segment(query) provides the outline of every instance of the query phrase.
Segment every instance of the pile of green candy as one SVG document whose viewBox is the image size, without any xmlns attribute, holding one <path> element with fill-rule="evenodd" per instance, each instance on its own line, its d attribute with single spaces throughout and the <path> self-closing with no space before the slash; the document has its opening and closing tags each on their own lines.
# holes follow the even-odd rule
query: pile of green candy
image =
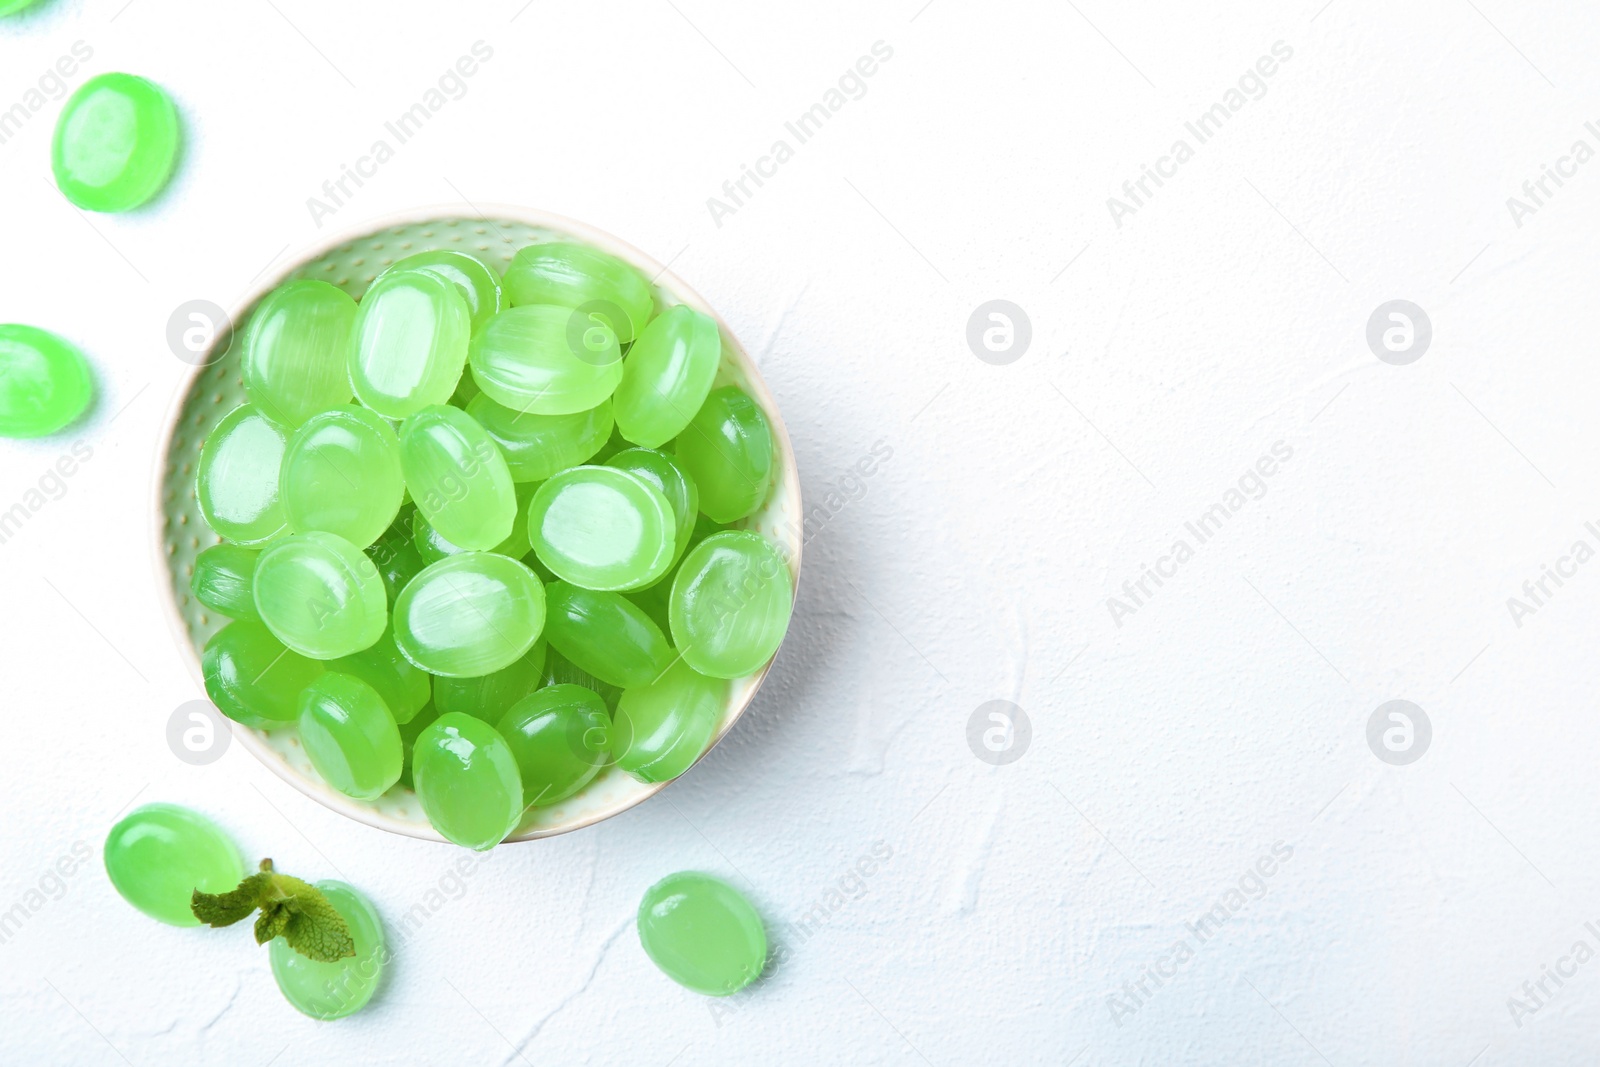
<svg viewBox="0 0 1600 1067">
<path fill-rule="evenodd" d="M 737 385 L 715 387 L 723 349 L 716 321 L 684 304 L 660 309 L 652 285 L 632 266 L 587 245 L 552 241 L 519 250 L 502 279 L 486 262 L 452 249 L 418 253 L 382 272 L 359 302 L 323 280 L 292 280 L 268 295 L 253 313 L 239 346 L 247 403 L 227 414 L 205 441 L 197 470 L 198 506 L 223 543 L 199 554 L 191 587 L 199 602 L 233 620 L 209 641 L 202 655 L 207 692 L 224 714 L 254 729 L 296 728 L 312 764 L 333 788 L 362 801 L 410 784 L 434 828 L 454 843 L 487 850 L 517 828 L 527 810 L 569 799 L 612 763 L 642 782 L 661 782 L 683 773 L 707 748 L 725 713 L 732 681 L 763 669 L 784 637 L 792 607 L 792 573 L 776 546 L 756 532 L 732 527 L 761 509 L 774 480 L 775 442 L 763 409 Z"/>
</svg>

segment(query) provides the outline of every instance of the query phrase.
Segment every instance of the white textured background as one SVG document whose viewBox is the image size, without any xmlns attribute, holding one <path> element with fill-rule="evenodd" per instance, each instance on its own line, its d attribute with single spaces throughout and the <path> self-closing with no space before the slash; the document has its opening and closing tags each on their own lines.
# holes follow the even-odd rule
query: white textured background
<svg viewBox="0 0 1600 1067">
<path fill-rule="evenodd" d="M 1600 1046 L 1600 959 L 1585 963 L 1532 1015 L 1507 1007 L 1600 920 L 1596 777 L 1600 562 L 1589 562 L 1519 628 L 1505 602 L 1600 520 L 1596 268 L 1600 159 L 1586 164 L 1519 228 L 1505 202 L 1600 120 L 1600 17 L 1554 0 L 981 3 L 976 0 L 740 4 L 725 0 L 338 4 L 291 0 L 51 0 L 31 16 L 0 22 L 0 111 L 80 39 L 94 50 L 82 75 L 123 68 L 159 80 L 180 102 L 191 141 L 179 181 L 154 209 L 129 217 L 81 217 L 48 183 L 53 101 L 0 147 L 0 318 L 58 329 L 91 353 L 105 392 L 93 421 L 51 441 L 0 445 L 0 512 L 20 501 L 76 439 L 94 455 L 0 550 L 5 695 L 0 750 L 0 912 L 22 903 L 26 921 L 0 948 L 0 1061 L 8 1064 L 673 1063 L 1556 1065 L 1592 1063 Z M 733 324 L 779 396 L 813 505 L 880 441 L 893 452 L 809 542 L 796 618 L 772 679 L 729 740 L 658 800 L 581 834 L 499 850 L 458 884 L 448 877 L 457 852 L 358 827 L 303 799 L 237 748 L 205 769 L 174 759 L 163 734 L 172 709 L 198 695 L 160 623 L 145 531 L 155 439 L 183 367 L 163 339 L 172 308 L 197 297 L 227 305 L 265 269 L 319 234 L 305 204 L 480 39 L 494 57 L 328 224 L 443 200 L 520 202 L 590 221 L 672 263 Z M 357 883 L 393 925 L 444 881 L 454 894 L 402 948 L 376 1003 L 355 1018 L 317 1025 L 288 1009 L 246 932 L 173 931 L 122 905 L 97 863 L 105 830 L 131 802 L 194 804 L 287 871 Z M 631 926 L 644 887 L 679 868 L 705 868 L 746 886 L 790 957 L 721 1015 L 653 969 Z M 1293 458 L 1135 614 L 1115 625 L 1105 603 L 1280 440 Z M 894 57 L 736 213 L 716 224 L 705 203 L 880 40 Z M 1280 40 L 1294 52 L 1253 99 L 1120 229 L 1105 205 Z M 1293 857 L 1132 1014 L 1126 991 L 1278 842 Z M 1393 768 L 1368 750 L 1365 723 L 1378 704 L 1403 696 L 1426 709 L 1435 737 L 1420 761 Z M 1433 345 L 1408 367 L 1378 361 L 1363 336 L 1373 308 L 1398 297 L 1427 310 Z M 991 699 L 1015 700 L 1032 719 L 1032 743 L 1017 762 L 993 768 L 968 749 L 967 719 Z M 1033 343 L 1014 364 L 982 363 L 964 340 L 969 314 L 995 297 L 1026 309 Z M 38 909 L 29 892 L 81 840 L 96 854 Z M 862 881 L 850 872 L 880 841 L 893 858 Z M 822 907 L 814 934 L 791 925 Z"/>
</svg>

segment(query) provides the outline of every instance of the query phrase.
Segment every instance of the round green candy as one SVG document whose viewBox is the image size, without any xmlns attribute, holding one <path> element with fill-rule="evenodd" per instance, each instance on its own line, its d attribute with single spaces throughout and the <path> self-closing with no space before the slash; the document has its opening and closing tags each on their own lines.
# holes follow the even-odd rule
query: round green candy
<svg viewBox="0 0 1600 1067">
<path fill-rule="evenodd" d="M 87 360 L 79 349 L 51 332 L 20 324 L 0 324 L 0 436 L 15 438 L 34 438 L 54 433 L 79 419 L 92 403 L 95 382 Z"/>
<path fill-rule="evenodd" d="M 288 530 L 279 492 L 279 475 L 286 444 L 285 430 L 248 403 L 233 410 L 223 418 L 202 444 L 196 482 L 197 499 L 202 514 L 209 526 L 225 540 L 244 545 L 260 544 L 280 536 Z"/>
<path fill-rule="evenodd" d="M 398 438 L 389 423 L 369 409 L 346 405 L 313 416 L 300 426 L 288 442 L 280 473 L 280 495 L 288 527 L 295 532 L 322 531 L 336 534 L 358 546 L 370 546 L 388 529 L 398 514 L 405 488 Z"/>
<path fill-rule="evenodd" d="M 413 777 L 417 796 L 432 826 L 449 841 L 479 851 L 490 849 L 516 828 L 524 809 L 523 788 L 517 763 L 505 739 L 489 724 L 461 712 L 441 714 L 416 740 L 413 751 Z"/>
<path fill-rule="evenodd" d="M 632 448 L 618 452 L 605 461 L 605 465 L 631 473 L 655 486 L 667 499 L 673 510 L 675 523 L 673 562 L 681 558 L 689 546 L 699 512 L 699 496 L 698 487 L 675 456 L 649 448 Z"/>
<path fill-rule="evenodd" d="M 663 632 L 642 609 L 618 593 L 583 589 L 566 582 L 553 583 L 547 590 L 547 613 L 545 631 L 548 642 L 570 662 L 607 683 L 621 687 L 642 686 L 654 681 L 674 659 L 672 648 Z"/>
<path fill-rule="evenodd" d="M 767 539 L 749 531 L 728 531 L 710 536 L 687 554 L 675 577 L 668 605 L 672 639 L 686 662 L 701 673 L 722 678 L 736 678 L 756 672 L 774 655 L 785 634 L 793 606 L 793 581 L 788 565 Z"/>
<path fill-rule="evenodd" d="M 429 676 L 409 661 L 396 646 L 391 629 L 386 629 L 378 641 L 367 649 L 327 662 L 328 669 L 359 678 L 376 691 L 397 723 L 408 723 L 431 700 L 432 686 Z"/>
<path fill-rule="evenodd" d="M 767 418 L 755 401 L 734 385 L 712 391 L 687 428 L 676 438 L 675 454 L 700 490 L 700 509 L 718 523 L 729 523 L 753 514 L 766 498 L 775 462 L 774 444 Z"/>
<path fill-rule="evenodd" d="M 449 541 L 439 534 L 419 509 L 413 515 L 412 522 L 413 544 L 423 560 L 428 564 L 468 550 Z M 530 552 L 530 547 L 526 523 L 514 520 L 512 530 L 505 540 L 491 549 L 494 553 L 519 560 Z M 530 501 L 537 486 L 533 483 L 515 483 L 516 512 L 519 517 Z"/>
<path fill-rule="evenodd" d="M 492 316 L 508 306 L 499 274 L 489 265 L 476 257 L 451 249 L 438 249 L 413 254 L 396 262 L 386 273 L 408 270 L 423 270 L 437 275 L 454 284 L 466 302 L 472 331 L 476 332 Z"/>
<path fill-rule="evenodd" d="M 622 380 L 612 399 L 618 428 L 626 439 L 647 448 L 657 448 L 681 434 L 707 398 L 721 359 L 721 336 L 714 319 L 684 305 L 675 305 L 649 324 L 629 351 Z"/>
<path fill-rule="evenodd" d="M 553 305 L 582 312 L 585 318 L 598 315 L 610 328 L 621 344 L 638 337 L 654 313 L 654 299 L 649 282 L 636 269 L 619 259 L 589 246 L 562 241 L 524 247 L 515 255 L 503 282 L 513 307 L 525 305 Z"/>
<path fill-rule="evenodd" d="M 90 79 L 73 94 L 62 110 L 55 129 L 52 158 L 55 180 L 61 192 L 77 207 L 99 212 L 125 212 L 146 204 L 166 186 L 175 169 L 180 150 L 181 130 L 177 110 L 169 96 L 157 85 L 141 77 L 123 73 L 108 73 Z"/>
<path fill-rule="evenodd" d="M 224 893 L 237 887 L 245 872 L 236 846 L 220 827 L 198 812 L 173 804 L 159 803 L 139 807 L 115 824 L 108 835 L 103 848 L 104 867 L 113 886 L 126 901 L 145 914 L 167 924 L 184 928 L 200 925 L 190 908 L 193 892 Z"/>
<path fill-rule="evenodd" d="M 383 583 L 375 564 L 359 548 L 337 535 L 316 531 L 283 537 L 262 551 L 255 574 L 254 593 L 257 609 L 264 624 L 288 647 L 315 660 L 331 660 L 370 648 L 382 635 L 386 624 L 387 602 Z"/>
<path fill-rule="evenodd" d="M 450 677 L 476 677 L 504 669 L 526 654 L 541 635 L 545 619 L 545 590 L 528 566 L 509 558 L 485 552 L 465 552 L 429 565 L 403 589 L 395 605 L 393 622 L 396 644 L 404 655 L 425 672 Z"/>
<path fill-rule="evenodd" d="M 408 789 L 414 788 L 413 773 L 413 754 L 415 741 L 427 727 L 437 720 L 440 713 L 430 701 L 411 721 L 399 725 L 403 749 L 403 764 L 399 784 Z"/>
<path fill-rule="evenodd" d="M 544 481 L 560 471 L 587 461 L 606 443 L 613 429 L 610 400 L 588 410 L 562 415 L 539 415 L 507 408 L 481 392 L 466 405 L 466 412 L 481 425 L 503 454 L 513 479 L 519 483 Z"/>
<path fill-rule="evenodd" d="M 419 511 L 439 534 L 451 543 L 469 550 L 491 550 L 509 537 L 518 514 L 514 485 L 503 455 L 482 428 L 461 409 L 435 404 L 419 411 L 404 422 L 400 436 L 400 454 L 405 480 Z"/>
<path fill-rule="evenodd" d="M 288 282 L 267 295 L 250 317 L 241 353 L 241 366 L 247 398 L 271 419 L 286 428 L 296 427 L 317 413 L 348 403 L 352 395 L 348 369 L 348 352 L 358 308 L 356 301 L 342 290 L 323 280 L 305 279 Z"/>
<path fill-rule="evenodd" d="M 642 947 L 657 967 L 671 979 L 696 993 L 722 997 L 737 992 L 759 977 L 766 965 L 768 944 L 762 920 L 750 902 L 738 890 L 721 880 L 699 872 L 680 872 L 665 877 L 647 890 L 638 909 L 637 926 Z"/>
<path fill-rule="evenodd" d="M 559 577 L 587 589 L 616 591 L 642 587 L 659 578 L 671 565 L 675 543 L 675 517 L 670 504 L 660 490 L 637 476 L 609 467 L 579 465 L 544 481 L 532 499 L 528 515 L 530 541 L 540 561 Z"/>
<path fill-rule="evenodd" d="M 495 724 L 511 706 L 541 688 L 547 653 L 546 643 L 541 638 L 528 653 L 505 668 L 486 675 L 456 678 L 436 676 L 432 680 L 432 702 L 440 713 L 462 713 Z"/>
<path fill-rule="evenodd" d="M 281 935 L 269 942 L 269 958 L 273 975 L 286 1000 L 301 1013 L 319 1020 L 337 1020 L 358 1011 L 369 1002 L 380 982 L 384 966 L 390 957 L 381 920 L 374 905 L 354 887 L 334 879 L 314 883 L 336 911 L 344 918 L 354 941 L 355 955 L 330 962 L 315 961 L 291 948 Z"/>
<path fill-rule="evenodd" d="M 552 648 L 547 653 L 541 682 L 543 686 L 572 685 L 580 686 L 598 694 L 608 709 L 614 711 L 622 692 L 621 688 L 601 681 L 567 660 Z"/>
<path fill-rule="evenodd" d="M 700 674 L 679 658 L 650 685 L 624 689 L 615 710 L 612 749 L 616 765 L 640 781 L 659 782 L 673 779 L 688 770 L 707 748 L 727 706 L 729 683 Z"/>
<path fill-rule="evenodd" d="M 452 282 L 426 270 L 389 271 L 374 282 L 360 302 L 349 359 L 349 379 L 359 402 L 389 418 L 404 419 L 429 406 L 447 404 L 463 371 L 472 324 L 466 301 Z"/>
<path fill-rule="evenodd" d="M 590 782 L 608 762 L 611 722 L 605 704 L 595 692 L 576 685 L 561 685 L 540 689 L 511 706 L 497 726 L 510 748 L 520 770 L 526 807 L 548 806 L 572 796 Z"/>
<path fill-rule="evenodd" d="M 389 789 L 399 779 L 403 762 L 402 745 L 398 725 L 381 695 L 370 684 L 353 675 L 328 671 L 305 689 L 299 699 L 298 723 L 301 741 L 314 768 L 331 787 L 355 799 L 373 800 Z"/>
<path fill-rule="evenodd" d="M 203 550 L 195 559 L 191 590 L 196 599 L 206 606 L 229 618 L 259 619 L 253 598 L 253 578 L 259 555 L 255 549 L 224 543 Z"/>
<path fill-rule="evenodd" d="M 494 316 L 472 340 L 469 357 L 472 374 L 483 394 L 511 409 L 544 415 L 570 414 L 593 409 L 610 397 L 623 375 L 621 352 L 615 335 L 605 323 L 584 324 L 573 310 L 549 305 L 532 305 L 512 308 Z"/>
<path fill-rule="evenodd" d="M 208 697 L 227 717 L 247 726 L 263 730 L 291 724 L 298 714 L 298 694 L 326 670 L 322 663 L 289 650 L 260 621 L 240 619 L 224 627 L 207 642 L 202 655 L 203 676 Z"/>
</svg>

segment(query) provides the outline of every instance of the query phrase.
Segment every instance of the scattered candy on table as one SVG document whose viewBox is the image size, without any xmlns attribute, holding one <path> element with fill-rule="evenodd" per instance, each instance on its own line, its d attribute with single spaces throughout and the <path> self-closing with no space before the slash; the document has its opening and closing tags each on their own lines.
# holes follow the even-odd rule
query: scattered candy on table
<svg viewBox="0 0 1600 1067">
<path fill-rule="evenodd" d="M 653 962 L 670 978 L 694 992 L 722 997 L 739 991 L 760 976 L 766 964 L 768 944 L 764 926 L 757 911 L 740 892 L 720 879 L 698 872 L 678 872 L 662 879 L 647 889 L 637 912 L 637 928 L 642 946 Z"/>
<path fill-rule="evenodd" d="M 88 80 L 71 97 L 61 111 L 55 130 L 52 159 L 57 186 L 67 199 L 82 209 L 100 212 L 127 212 L 146 204 L 166 187 L 177 165 L 182 135 L 177 109 L 163 89 L 147 79 L 124 73 L 107 73 Z"/>
</svg>

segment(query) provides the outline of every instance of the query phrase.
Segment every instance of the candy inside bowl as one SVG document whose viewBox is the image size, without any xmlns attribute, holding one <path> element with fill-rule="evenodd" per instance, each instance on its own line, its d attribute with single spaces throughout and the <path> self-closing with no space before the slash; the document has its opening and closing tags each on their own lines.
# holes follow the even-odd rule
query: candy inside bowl
<svg viewBox="0 0 1600 1067">
<path fill-rule="evenodd" d="M 488 847 L 481 827 L 441 834 L 412 783 L 431 799 L 463 787 L 432 757 L 413 768 L 409 748 L 460 750 L 476 737 L 498 758 L 500 733 L 521 772 L 504 771 L 501 784 L 539 781 L 505 841 L 551 836 L 597 822 L 652 796 L 723 737 L 754 697 L 781 636 L 800 563 L 802 516 L 797 471 L 778 407 L 743 348 L 700 297 L 658 263 L 606 234 L 555 216 L 505 206 L 479 211 L 446 206 L 368 223 L 306 250 L 243 297 L 174 402 L 158 457 L 154 538 L 168 618 L 191 671 L 233 721 L 232 735 L 284 779 L 333 809 L 390 832 Z M 348 335 L 349 379 L 290 357 Z M 595 765 L 576 786 L 565 751 L 550 765 L 551 715 L 571 750 Z M 370 499 L 391 499 L 403 484 L 400 510 L 375 539 Z M 408 757 L 394 785 L 391 728 L 371 707 L 388 706 Z M 682 359 L 710 343 L 721 353 L 700 383 Z M 771 444 L 753 468 L 739 441 L 750 426 Z M 585 276 L 617 272 L 603 298 L 580 300 Z M 263 696 L 251 677 L 267 670 L 284 691 Z M 466 587 L 495 591 L 507 602 L 460 600 Z M 563 347 L 587 365 L 527 357 Z M 374 617 L 374 587 L 384 590 L 384 617 Z M 451 368 L 464 341 L 471 353 L 460 372 Z M 353 722 L 375 727 L 352 742 Z M 659 383 L 690 381 L 683 395 Z M 285 497 L 270 492 L 273 468 Z M 398 472 L 386 456 L 397 440 Z M 595 633 L 623 635 L 608 646 Z"/>
</svg>

